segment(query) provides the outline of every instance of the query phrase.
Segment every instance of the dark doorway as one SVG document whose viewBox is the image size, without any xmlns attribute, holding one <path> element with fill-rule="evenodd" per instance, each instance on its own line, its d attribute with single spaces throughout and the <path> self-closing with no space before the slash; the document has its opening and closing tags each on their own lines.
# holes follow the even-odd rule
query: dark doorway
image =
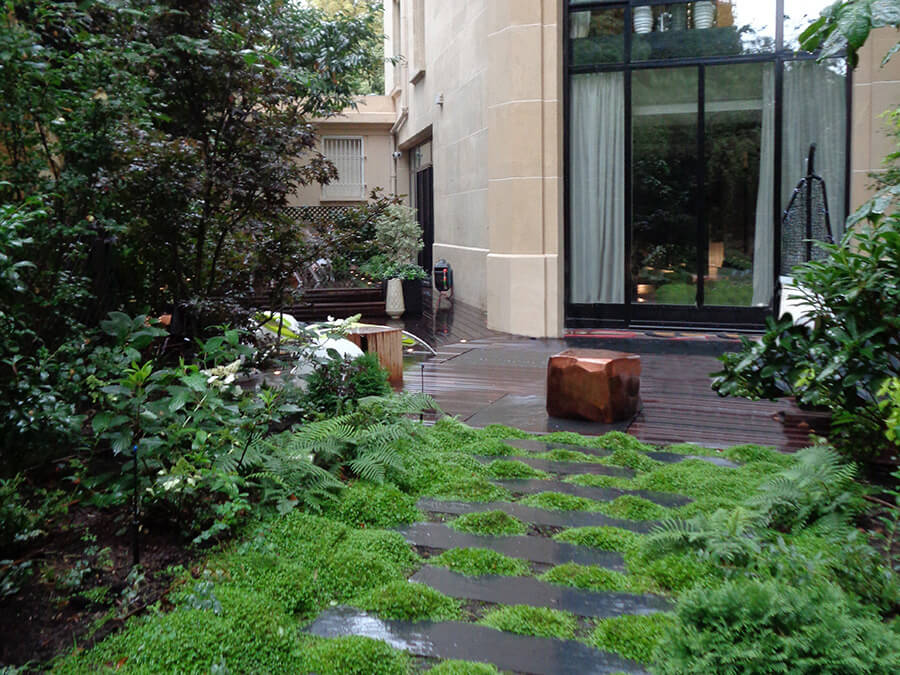
<svg viewBox="0 0 900 675">
<path fill-rule="evenodd" d="M 434 221 L 433 174 L 433 166 L 428 167 L 415 174 L 415 182 L 417 218 L 424 234 L 422 234 L 424 246 L 419 256 L 418 262 L 431 277 L 433 265 Z"/>
</svg>

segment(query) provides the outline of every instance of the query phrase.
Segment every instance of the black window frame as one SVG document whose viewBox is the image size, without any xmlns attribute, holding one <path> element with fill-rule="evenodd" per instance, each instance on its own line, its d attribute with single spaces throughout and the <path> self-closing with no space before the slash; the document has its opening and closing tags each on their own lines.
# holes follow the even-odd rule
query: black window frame
<svg viewBox="0 0 900 675">
<path fill-rule="evenodd" d="M 775 132 L 773 217 L 774 221 L 774 279 L 776 283 L 781 272 L 779 268 L 783 195 L 782 190 L 784 75 L 785 63 L 797 61 L 816 61 L 818 53 L 794 52 L 784 46 L 784 0 L 775 1 L 775 48 L 774 52 L 721 56 L 691 57 L 632 62 L 632 10 L 636 7 L 651 5 L 686 4 L 695 0 L 598 0 L 573 3 L 563 0 L 563 122 L 564 126 L 563 171 L 564 227 L 564 303 L 566 328 L 646 328 L 661 327 L 694 329 L 727 328 L 733 330 L 759 330 L 776 307 L 745 307 L 652 305 L 633 302 L 634 280 L 631 273 L 633 200 L 632 75 L 637 70 L 683 67 L 697 67 L 700 71 L 700 93 L 702 98 L 705 66 L 729 65 L 747 63 L 773 63 L 775 67 Z M 625 298 L 622 304 L 582 304 L 571 302 L 571 214 L 570 157 L 571 83 L 573 75 L 598 72 L 623 72 L 625 85 L 625 168 Z M 580 11 L 624 9 L 624 62 L 571 65 L 570 14 Z M 845 197 L 843 219 L 849 215 L 851 196 L 852 96 L 854 73 L 847 62 L 845 133 L 846 140 L 844 178 Z M 704 235 L 707 229 L 701 223 L 698 229 L 698 258 L 703 259 L 703 252 L 708 244 Z M 703 120 L 704 109 L 701 97 L 698 135 L 705 135 Z M 701 299 L 703 293 L 701 272 L 698 279 Z M 846 58 L 843 53 L 831 58 Z"/>
</svg>

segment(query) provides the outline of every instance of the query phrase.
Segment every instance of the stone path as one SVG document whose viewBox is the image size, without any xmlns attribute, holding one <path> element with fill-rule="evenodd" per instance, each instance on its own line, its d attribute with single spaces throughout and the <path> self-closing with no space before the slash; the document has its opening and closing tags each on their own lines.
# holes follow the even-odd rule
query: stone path
<svg viewBox="0 0 900 675">
<path fill-rule="evenodd" d="M 458 659 L 492 663 L 502 670 L 539 675 L 572 674 L 646 673 L 642 665 L 592 647 L 583 642 L 512 634 L 469 622 L 408 622 L 384 620 L 349 607 L 338 607 L 321 614 L 306 630 L 321 637 L 364 636 L 380 640 L 419 657 L 435 659 Z M 655 595 L 583 590 L 546 582 L 531 576 L 468 576 L 426 563 L 409 580 L 422 583 L 446 595 L 492 609 L 515 604 L 566 611 L 580 618 L 580 625 L 590 627 L 590 620 L 626 615 L 644 615 L 673 609 L 669 600 Z M 626 570 L 621 553 L 555 541 L 534 527 L 524 536 L 492 536 L 469 534 L 437 522 L 420 522 L 397 530 L 426 557 L 437 551 L 471 548 L 487 549 L 540 566 L 574 563 L 622 571 Z M 610 526 L 641 533 L 649 532 L 656 523 L 621 520 L 593 512 L 556 511 L 530 507 L 513 501 L 480 503 L 422 498 L 417 506 L 426 513 L 450 516 L 499 510 L 531 525 L 558 528 Z M 508 489 L 516 498 L 520 495 L 557 492 L 608 502 L 626 494 L 639 496 L 664 506 L 678 506 L 691 502 L 689 498 L 674 494 L 586 487 L 551 479 L 492 481 Z M 534 467 L 560 476 L 602 472 L 596 468 L 617 469 L 590 462 L 562 462 L 515 457 Z M 543 451 L 562 448 L 600 457 L 610 455 L 608 451 L 557 444 L 509 441 L 521 449 Z M 663 462 L 682 461 L 686 456 L 669 453 L 646 453 Z M 729 467 L 734 464 L 718 458 L 699 458 Z M 618 475 L 631 475 L 631 471 L 619 469 Z M 489 462 L 498 458 L 480 458 Z"/>
</svg>

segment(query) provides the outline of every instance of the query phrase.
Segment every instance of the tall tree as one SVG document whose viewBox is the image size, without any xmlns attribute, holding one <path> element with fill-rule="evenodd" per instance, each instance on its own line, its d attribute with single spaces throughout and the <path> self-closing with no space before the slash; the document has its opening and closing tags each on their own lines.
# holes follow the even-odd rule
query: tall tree
<svg viewBox="0 0 900 675">
<path fill-rule="evenodd" d="M 321 10 L 328 16 L 334 18 L 343 16 L 366 20 L 373 33 L 373 38 L 360 45 L 365 58 L 365 65 L 361 67 L 354 85 L 356 92 L 360 94 L 384 94 L 384 65 L 385 61 L 383 27 L 384 16 L 382 3 L 371 0 L 306 0 L 310 5 Z"/>
</svg>

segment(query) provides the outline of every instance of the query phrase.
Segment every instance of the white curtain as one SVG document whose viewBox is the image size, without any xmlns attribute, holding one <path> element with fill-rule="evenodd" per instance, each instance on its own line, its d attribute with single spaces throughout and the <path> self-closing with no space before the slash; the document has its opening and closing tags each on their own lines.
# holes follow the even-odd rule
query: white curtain
<svg viewBox="0 0 900 675">
<path fill-rule="evenodd" d="M 571 301 L 578 304 L 609 303 L 624 303 L 625 249 L 625 115 L 624 73 L 595 73 L 574 76 L 572 80 L 570 129 L 571 265 L 570 269 Z"/>
<path fill-rule="evenodd" d="M 763 93 L 759 184 L 756 208 L 753 265 L 753 293 L 752 304 L 756 306 L 768 306 L 774 295 L 774 240 L 775 236 L 774 195 L 775 133 L 775 80 L 773 67 L 768 67 L 763 70 Z"/>
<path fill-rule="evenodd" d="M 844 232 L 846 155 L 846 78 L 840 71 L 842 64 L 831 62 L 823 65 L 810 61 L 786 63 L 784 78 L 784 119 L 782 207 L 786 207 L 796 185 L 806 174 L 806 160 L 811 142 L 817 144 L 815 172 L 825 180 L 832 231 L 837 241 Z"/>
</svg>

